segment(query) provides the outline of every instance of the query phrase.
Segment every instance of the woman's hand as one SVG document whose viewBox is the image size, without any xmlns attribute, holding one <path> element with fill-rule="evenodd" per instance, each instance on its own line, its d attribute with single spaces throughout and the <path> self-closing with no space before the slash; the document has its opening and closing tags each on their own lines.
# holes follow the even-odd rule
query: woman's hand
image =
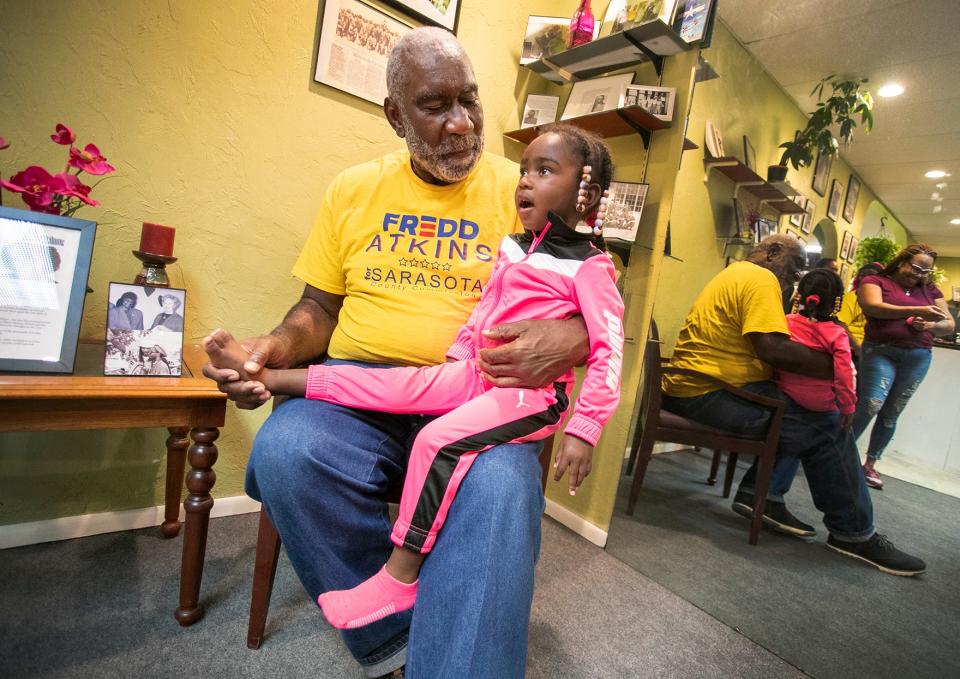
<svg viewBox="0 0 960 679">
<path fill-rule="evenodd" d="M 593 447 L 581 439 L 568 435 L 564 435 L 557 456 L 554 466 L 556 470 L 554 480 L 559 482 L 565 472 L 569 469 L 570 474 L 568 482 L 570 495 L 575 495 L 576 491 L 592 469 L 592 461 Z"/>
<path fill-rule="evenodd" d="M 539 388 L 550 384 L 575 366 L 584 364 L 589 354 L 589 341 L 584 320 L 579 316 L 565 320 L 531 320 L 499 325 L 483 332 L 485 338 L 506 342 L 500 346 L 481 350 L 478 363 L 484 379 L 495 386 L 504 387 Z"/>
<path fill-rule="evenodd" d="M 937 305 L 928 305 L 930 306 L 917 307 L 915 310 L 915 316 L 927 321 L 937 322 L 950 316 L 946 313 Z"/>
</svg>

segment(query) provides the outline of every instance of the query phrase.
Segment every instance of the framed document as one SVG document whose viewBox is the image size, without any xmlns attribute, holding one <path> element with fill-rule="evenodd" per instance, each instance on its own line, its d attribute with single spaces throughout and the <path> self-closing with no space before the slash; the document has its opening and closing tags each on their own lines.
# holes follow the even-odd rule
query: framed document
<svg viewBox="0 0 960 679">
<path fill-rule="evenodd" d="M 383 0 L 387 4 L 395 7 L 404 13 L 420 21 L 445 28 L 455 34 L 457 30 L 460 8 L 460 0 Z"/>
<path fill-rule="evenodd" d="M 324 5 L 314 80 L 381 106 L 387 95 L 386 76 L 387 59 L 396 42 L 413 28 L 357 0 L 326 0 Z"/>
<path fill-rule="evenodd" d="M 0 370 L 51 373 L 72 373 L 96 229 L 95 222 L 47 214 L 0 207 Z"/>
<path fill-rule="evenodd" d="M 524 108 L 521 119 L 521 128 L 534 127 L 551 123 L 556 122 L 559 105 L 559 97 L 550 95 L 528 95 L 524 105 Z"/>
</svg>

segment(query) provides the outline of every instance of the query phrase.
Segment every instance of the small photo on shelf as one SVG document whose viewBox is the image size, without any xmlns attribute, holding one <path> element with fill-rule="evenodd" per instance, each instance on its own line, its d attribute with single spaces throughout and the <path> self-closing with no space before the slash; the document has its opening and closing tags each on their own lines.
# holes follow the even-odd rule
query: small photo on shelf
<svg viewBox="0 0 960 679">
<path fill-rule="evenodd" d="M 614 32 L 625 30 L 653 21 L 659 20 L 671 25 L 677 0 L 626 0 L 623 21 L 614 23 Z"/>
<path fill-rule="evenodd" d="M 528 95 L 524 105 L 524 109 L 521 118 L 521 129 L 543 125 L 556 122 L 559 105 L 559 97 L 548 95 Z"/>
<path fill-rule="evenodd" d="M 529 16 L 526 30 L 521 50 L 519 64 L 524 65 L 553 56 L 566 50 L 570 32 L 570 17 Z M 595 23 L 594 34 L 595 40 L 600 28 L 600 23 Z"/>
<path fill-rule="evenodd" d="M 622 32 L 624 23 L 626 22 L 626 10 L 627 0 L 610 0 L 604 13 L 600 27 L 599 33 L 599 37 L 605 37 L 617 32 Z"/>
<path fill-rule="evenodd" d="M 649 185 L 644 183 L 640 183 L 613 181 L 610 185 L 606 216 L 603 226 L 603 238 L 608 239 L 615 239 L 633 243 L 636 239 L 640 220 Z"/>
<path fill-rule="evenodd" d="M 635 73 L 628 73 L 574 82 L 560 120 L 565 120 L 622 107 L 623 93 L 625 85 L 632 83 Z"/>
<path fill-rule="evenodd" d="M 178 377 L 182 372 L 183 321 L 185 290 L 111 282 L 109 286 L 105 344 L 104 376 L 151 376 Z"/>
<path fill-rule="evenodd" d="M 639 106 L 652 115 L 659 119 L 667 122 L 672 121 L 676 88 L 628 84 L 624 86 L 622 107 Z"/>
<path fill-rule="evenodd" d="M 702 40 L 706 34 L 711 10 L 715 0 L 680 0 L 675 13 L 673 23 L 673 28 L 685 42 L 690 43 Z"/>
</svg>

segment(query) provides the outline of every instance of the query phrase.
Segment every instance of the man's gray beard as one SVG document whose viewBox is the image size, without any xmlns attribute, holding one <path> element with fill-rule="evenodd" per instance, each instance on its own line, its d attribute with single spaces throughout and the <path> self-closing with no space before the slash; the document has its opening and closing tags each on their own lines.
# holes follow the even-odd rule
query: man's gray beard
<svg viewBox="0 0 960 679">
<path fill-rule="evenodd" d="M 419 166 L 436 178 L 446 182 L 457 182 L 465 178 L 475 167 L 482 153 L 484 145 L 483 137 L 472 132 L 467 135 L 451 137 L 436 148 L 432 147 L 419 136 L 408 120 L 404 119 L 403 122 L 405 138 L 409 151 Z M 448 154 L 473 148 L 474 154 L 468 160 L 454 161 L 444 157 Z"/>
</svg>

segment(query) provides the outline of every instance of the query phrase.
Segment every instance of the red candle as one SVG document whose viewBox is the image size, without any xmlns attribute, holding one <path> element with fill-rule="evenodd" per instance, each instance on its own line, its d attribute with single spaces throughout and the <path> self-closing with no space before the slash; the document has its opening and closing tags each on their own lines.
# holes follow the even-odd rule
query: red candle
<svg viewBox="0 0 960 679">
<path fill-rule="evenodd" d="M 173 249 L 175 233 L 175 228 L 153 223 L 144 222 L 143 225 L 139 250 L 145 253 L 169 257 L 173 255 Z"/>
</svg>

